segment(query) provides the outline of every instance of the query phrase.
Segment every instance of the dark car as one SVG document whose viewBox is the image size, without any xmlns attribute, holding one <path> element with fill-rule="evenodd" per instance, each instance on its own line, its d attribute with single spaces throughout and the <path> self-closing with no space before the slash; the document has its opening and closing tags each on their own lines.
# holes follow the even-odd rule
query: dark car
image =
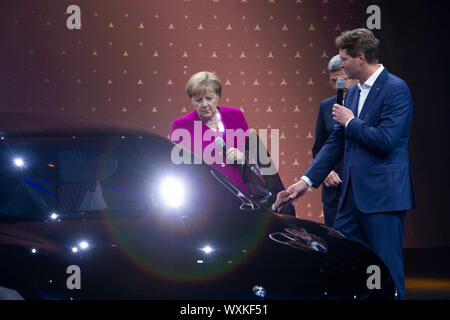
<svg viewBox="0 0 450 320">
<path fill-rule="evenodd" d="M 270 203 L 259 201 L 208 165 L 174 165 L 170 157 L 174 146 L 171 141 L 141 129 L 110 123 L 99 118 L 42 112 L 0 111 L 0 286 L 14 291 L 27 299 L 346 299 L 395 299 L 395 287 L 387 269 L 378 256 L 362 244 L 347 239 L 337 231 L 321 224 L 275 213 L 268 209 L 278 190 L 272 189 Z"/>
</svg>

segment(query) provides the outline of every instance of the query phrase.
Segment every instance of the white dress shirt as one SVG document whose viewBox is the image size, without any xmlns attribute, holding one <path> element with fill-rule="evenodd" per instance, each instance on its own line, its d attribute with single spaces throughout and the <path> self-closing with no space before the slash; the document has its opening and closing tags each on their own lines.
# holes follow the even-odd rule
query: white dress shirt
<svg viewBox="0 0 450 320">
<path fill-rule="evenodd" d="M 356 117 L 359 117 L 367 97 L 370 91 L 376 80 L 381 73 L 384 69 L 384 65 L 380 64 L 378 69 L 367 79 L 365 83 L 361 85 L 358 81 L 357 85 L 360 91 L 360 93 L 358 105 L 358 109 Z M 355 117 L 350 118 L 345 125 L 346 128 L 348 124 L 348 123 Z"/>
</svg>

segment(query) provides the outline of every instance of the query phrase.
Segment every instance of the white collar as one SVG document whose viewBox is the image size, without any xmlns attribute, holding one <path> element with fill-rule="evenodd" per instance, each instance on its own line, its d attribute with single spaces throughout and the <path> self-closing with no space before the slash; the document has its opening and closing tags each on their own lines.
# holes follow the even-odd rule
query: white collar
<svg viewBox="0 0 450 320">
<path fill-rule="evenodd" d="M 377 79 L 378 77 L 384 69 L 384 66 L 381 64 L 379 64 L 379 68 L 367 79 L 365 83 L 361 85 L 358 81 L 358 86 L 360 90 L 363 89 L 370 89 L 373 85 Z"/>
</svg>

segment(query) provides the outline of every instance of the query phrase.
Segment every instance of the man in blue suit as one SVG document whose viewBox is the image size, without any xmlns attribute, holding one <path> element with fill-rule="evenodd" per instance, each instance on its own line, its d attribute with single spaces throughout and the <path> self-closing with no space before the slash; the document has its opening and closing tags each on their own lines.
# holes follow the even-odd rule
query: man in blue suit
<svg viewBox="0 0 450 320">
<path fill-rule="evenodd" d="M 322 186 L 322 196 L 324 219 L 325 225 L 333 228 L 341 193 L 342 157 L 325 179 Z M 336 95 L 320 102 L 320 106 L 317 119 L 315 133 L 315 141 L 312 150 L 313 159 L 315 158 L 333 131 L 334 127 L 337 122 L 333 120 L 332 111 L 333 106 L 336 102 Z M 329 75 L 329 82 L 335 92 L 337 89 L 337 78 L 345 78 L 344 97 L 350 88 L 358 81 L 353 79 L 348 79 L 347 75 L 341 66 L 341 57 L 337 55 L 330 59 L 327 67 Z"/>
<path fill-rule="evenodd" d="M 343 106 L 335 104 L 332 111 L 333 119 L 339 123 L 301 180 L 287 188 L 288 197 L 274 209 L 280 210 L 288 201 L 292 201 L 304 194 L 310 186 L 317 188 L 343 155 L 342 191 L 335 223 L 335 228 L 349 237 L 366 244 L 379 255 L 389 270 L 396 286 L 400 300 L 404 298 L 404 276 L 402 251 L 405 211 L 416 207 L 410 170 L 408 144 L 413 110 L 411 93 L 405 82 L 387 71 L 383 65 L 378 64 L 379 42 L 369 29 L 358 29 L 344 32 L 335 39 L 342 60 L 341 65 L 350 78 L 358 79 L 359 83 L 349 90 Z"/>
</svg>

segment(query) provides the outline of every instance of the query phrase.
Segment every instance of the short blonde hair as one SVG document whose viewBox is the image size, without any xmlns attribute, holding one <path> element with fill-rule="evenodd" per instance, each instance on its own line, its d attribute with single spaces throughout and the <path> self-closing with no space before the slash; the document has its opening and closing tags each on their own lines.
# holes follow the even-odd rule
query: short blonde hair
<svg viewBox="0 0 450 320">
<path fill-rule="evenodd" d="M 205 92 L 209 89 L 213 89 L 211 90 L 220 97 L 222 89 L 221 83 L 217 75 L 211 72 L 206 71 L 202 71 L 195 74 L 191 76 L 185 87 L 186 92 L 190 98 L 196 96 Z"/>
</svg>

